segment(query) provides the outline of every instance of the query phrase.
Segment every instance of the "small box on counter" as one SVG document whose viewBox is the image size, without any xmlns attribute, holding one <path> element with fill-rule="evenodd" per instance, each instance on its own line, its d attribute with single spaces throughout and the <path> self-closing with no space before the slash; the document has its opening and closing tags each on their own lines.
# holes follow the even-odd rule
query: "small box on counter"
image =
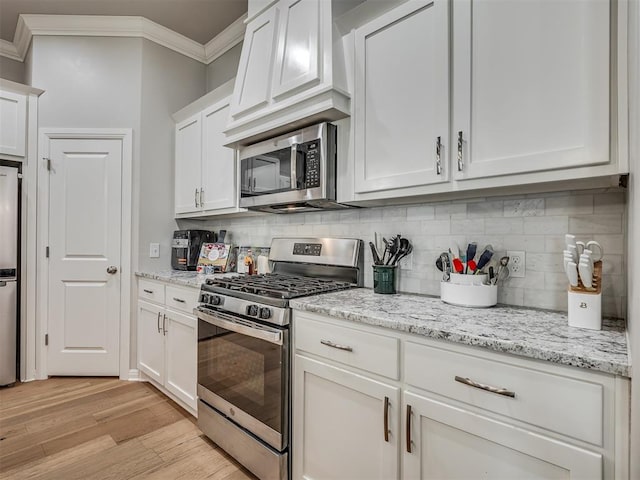
<svg viewBox="0 0 640 480">
<path fill-rule="evenodd" d="M 223 273 L 228 271 L 230 254 L 232 246 L 230 244 L 218 243 L 203 243 L 201 249 L 198 259 L 198 263 L 196 271 L 204 274 Z"/>
<path fill-rule="evenodd" d="M 569 286 L 568 293 L 568 326 L 597 330 L 601 330 L 602 326 L 602 261 L 594 262 L 593 282 L 591 288 L 586 288 L 581 281 L 577 287 Z"/>
</svg>

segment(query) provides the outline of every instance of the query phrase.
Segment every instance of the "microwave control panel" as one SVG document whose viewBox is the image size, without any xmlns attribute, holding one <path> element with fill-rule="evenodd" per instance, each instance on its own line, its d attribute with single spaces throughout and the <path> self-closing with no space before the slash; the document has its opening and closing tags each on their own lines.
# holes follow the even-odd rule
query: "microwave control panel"
<svg viewBox="0 0 640 480">
<path fill-rule="evenodd" d="M 293 255 L 319 256 L 321 255 L 322 244 L 298 243 L 294 243 L 293 250 Z"/>
<path fill-rule="evenodd" d="M 305 184 L 306 188 L 314 188 L 320 186 L 320 145 L 319 141 L 312 141 L 304 144 L 305 166 Z"/>
</svg>

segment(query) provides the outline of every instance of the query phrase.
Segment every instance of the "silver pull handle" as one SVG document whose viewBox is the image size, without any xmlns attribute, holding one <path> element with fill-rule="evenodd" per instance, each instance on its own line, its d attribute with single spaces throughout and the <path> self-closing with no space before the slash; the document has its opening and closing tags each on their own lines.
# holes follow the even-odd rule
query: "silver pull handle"
<svg viewBox="0 0 640 480">
<path fill-rule="evenodd" d="M 199 201 L 199 206 L 202 207 L 203 205 L 203 196 L 204 192 L 203 188 L 200 188 Z"/>
<path fill-rule="evenodd" d="M 161 316 L 161 312 L 158 312 L 157 321 L 157 332 L 160 333 L 161 333 L 160 320 Z"/>
<path fill-rule="evenodd" d="M 437 137 L 436 146 L 436 171 L 437 175 L 440 175 L 442 171 L 441 158 L 441 151 L 442 145 L 440 136 Z"/>
<path fill-rule="evenodd" d="M 385 396 L 384 401 L 384 438 L 385 442 L 389 442 L 389 408 L 390 404 L 389 397 Z"/>
<path fill-rule="evenodd" d="M 406 449 L 407 453 L 412 453 L 411 438 L 411 421 L 412 409 L 411 405 L 407 404 L 406 413 Z"/>
<path fill-rule="evenodd" d="M 459 130 L 458 134 L 457 153 L 457 168 L 460 173 L 463 169 L 463 132 Z"/>
<path fill-rule="evenodd" d="M 327 340 L 322 340 L 321 338 L 320 343 L 327 346 L 341 350 L 352 352 L 353 348 L 349 346 L 334 343 L 334 342 Z"/>
<path fill-rule="evenodd" d="M 167 333 L 166 324 L 166 315 L 163 314 L 163 325 L 162 323 L 163 335 L 165 335 L 165 337 Z"/>
<path fill-rule="evenodd" d="M 199 207 L 198 198 L 198 193 L 199 191 L 197 187 L 195 190 L 194 199 L 194 203 L 196 208 Z"/>
<path fill-rule="evenodd" d="M 455 381 L 462 383 L 469 386 L 500 395 L 515 398 L 515 392 L 502 388 L 494 387 L 489 385 L 485 385 L 474 381 L 468 378 L 457 376 L 455 376 Z"/>
<path fill-rule="evenodd" d="M 144 292 L 148 294 L 152 294 L 155 292 L 151 291 L 153 290 L 143 289 Z"/>
<path fill-rule="evenodd" d="M 108 266 L 106 270 L 108 274 L 114 275 L 113 274 L 117 273 L 118 270 L 116 266 Z"/>
<path fill-rule="evenodd" d="M 186 301 L 182 299 L 175 297 L 173 297 L 173 300 L 180 303 L 186 303 Z"/>
<path fill-rule="evenodd" d="M 290 160 L 291 166 L 291 189 L 294 190 L 297 188 L 297 160 L 298 144 L 293 143 L 291 146 Z"/>
</svg>

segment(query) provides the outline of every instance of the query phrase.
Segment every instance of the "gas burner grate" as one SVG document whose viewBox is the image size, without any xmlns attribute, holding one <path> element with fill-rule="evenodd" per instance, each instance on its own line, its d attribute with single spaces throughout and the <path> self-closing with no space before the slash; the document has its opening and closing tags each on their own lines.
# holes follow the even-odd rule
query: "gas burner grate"
<svg viewBox="0 0 640 480">
<path fill-rule="evenodd" d="M 237 292 L 243 292 L 275 298 L 290 299 L 310 295 L 352 288 L 353 284 L 333 280 L 271 273 L 272 274 L 249 275 L 207 280 L 207 285 L 213 286 Z"/>
</svg>

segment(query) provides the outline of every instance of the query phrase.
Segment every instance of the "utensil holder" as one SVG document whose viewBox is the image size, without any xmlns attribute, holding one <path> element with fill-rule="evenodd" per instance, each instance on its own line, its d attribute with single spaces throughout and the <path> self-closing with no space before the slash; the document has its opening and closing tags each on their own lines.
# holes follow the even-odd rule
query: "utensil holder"
<svg viewBox="0 0 640 480">
<path fill-rule="evenodd" d="M 396 294 L 396 276 L 397 266 L 377 265 L 373 265 L 373 273 L 374 293 L 385 294 Z"/>
<path fill-rule="evenodd" d="M 484 274 L 478 275 L 468 275 L 451 273 L 449 282 L 441 281 L 441 300 L 446 303 L 458 306 L 480 308 L 487 308 L 497 305 L 497 285 L 488 285 L 484 284 L 488 281 L 488 275 Z"/>
<path fill-rule="evenodd" d="M 594 273 L 593 278 L 594 286 L 591 290 L 584 287 L 581 282 L 577 287 L 569 286 L 568 293 L 568 325 L 574 327 L 596 330 L 601 330 L 602 326 L 602 261 L 594 262 Z"/>
</svg>

